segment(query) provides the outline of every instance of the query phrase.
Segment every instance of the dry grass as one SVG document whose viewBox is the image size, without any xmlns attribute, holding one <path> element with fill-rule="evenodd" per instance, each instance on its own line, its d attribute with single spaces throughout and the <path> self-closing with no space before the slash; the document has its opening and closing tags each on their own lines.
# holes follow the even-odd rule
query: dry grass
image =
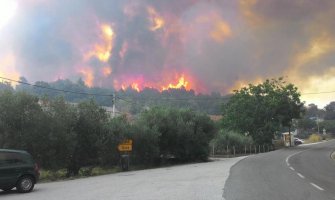
<svg viewBox="0 0 335 200">
<path fill-rule="evenodd" d="M 322 141 L 322 137 L 318 134 L 312 134 L 312 136 L 311 134 L 307 140 L 307 143 L 314 143 Z"/>
</svg>

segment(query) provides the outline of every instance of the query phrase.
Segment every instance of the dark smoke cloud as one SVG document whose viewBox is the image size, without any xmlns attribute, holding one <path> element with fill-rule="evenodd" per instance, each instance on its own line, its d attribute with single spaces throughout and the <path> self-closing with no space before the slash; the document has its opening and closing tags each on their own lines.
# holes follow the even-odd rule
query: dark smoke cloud
<svg viewBox="0 0 335 200">
<path fill-rule="evenodd" d="M 7 33 L 8 41 L 15 55 L 17 68 L 21 75 L 32 81 L 43 80 L 50 81 L 59 78 L 76 78 L 82 75 L 77 70 L 82 67 L 90 67 L 95 74 L 95 84 L 101 86 L 113 86 L 113 80 L 119 80 L 120 77 L 139 76 L 150 82 L 158 82 L 166 76 L 166 71 L 188 72 L 207 88 L 211 91 L 229 92 L 237 81 L 252 81 L 259 78 L 277 77 L 283 75 L 290 75 L 290 69 L 295 67 L 297 56 L 308 49 L 313 39 L 319 37 L 321 32 L 325 32 L 330 41 L 334 40 L 334 31 L 335 3 L 330 0 L 319 1 L 309 0 L 302 1 L 282 0 L 273 0 L 259 1 L 246 7 L 241 6 L 243 1 L 217 0 L 208 1 L 192 0 L 87 0 L 52 0 L 50 1 L 35 1 L 20 2 L 20 11 L 8 27 Z M 112 25 L 116 34 L 111 56 L 107 64 L 93 57 L 88 61 L 83 61 L 83 54 L 88 51 L 92 44 L 99 40 L 98 23 L 107 23 Z M 215 41 L 209 37 L 211 26 L 205 23 L 200 23 L 196 20 L 213 13 L 229 25 L 232 33 L 221 42 Z M 304 64 L 298 73 L 307 76 L 325 72 L 335 64 L 334 51 L 329 50 L 318 59 Z M 147 10 L 147 6 L 151 6 L 167 21 L 164 28 L 154 31 L 150 31 L 151 24 Z M 112 69 L 112 74 L 108 77 L 103 76 L 101 69 L 107 65 Z M 126 43 L 129 49 L 122 59 L 119 53 Z"/>
</svg>

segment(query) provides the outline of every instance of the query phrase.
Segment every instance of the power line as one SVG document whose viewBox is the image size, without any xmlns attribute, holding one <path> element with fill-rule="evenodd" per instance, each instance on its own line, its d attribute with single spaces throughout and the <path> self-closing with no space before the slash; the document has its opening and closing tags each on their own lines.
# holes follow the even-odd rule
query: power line
<svg viewBox="0 0 335 200">
<path fill-rule="evenodd" d="M 231 98 L 231 96 L 219 97 L 208 97 L 200 98 L 202 97 L 189 98 L 185 98 L 165 97 L 133 97 L 135 98 L 129 97 L 124 97 L 116 96 L 116 98 L 124 101 L 128 103 L 136 103 L 136 100 L 149 100 L 170 101 L 187 101 L 191 100 L 200 101 L 211 101 L 222 100 Z M 12 82 L 14 82 L 39 88 L 50 90 L 67 93 L 77 94 L 81 95 L 96 96 L 113 97 L 113 94 L 90 93 L 84 92 L 80 92 L 67 90 L 48 87 L 40 85 L 33 84 L 26 82 L 16 80 L 0 76 L 0 79 L 6 80 Z M 319 92 L 303 93 L 300 95 L 311 95 L 324 94 L 335 93 L 335 91 L 322 91 L 324 92 Z M 129 101 L 128 98 L 132 98 Z"/>
<path fill-rule="evenodd" d="M 302 95 L 310 95 L 323 94 L 335 93 L 335 91 L 324 91 L 322 92 L 317 92 L 305 93 L 300 94 Z"/>
<path fill-rule="evenodd" d="M 39 88 L 56 91 L 59 92 L 69 93 L 76 94 L 94 96 L 98 96 L 113 97 L 113 94 L 105 94 L 93 93 L 79 92 L 61 89 L 53 88 L 39 85 L 33 84 L 26 82 L 16 80 L 0 76 L 0 79 L 6 80 L 12 82 L 14 82 Z M 160 100 L 177 101 L 196 100 L 215 100 L 226 99 L 230 97 L 223 97 L 207 98 L 209 97 L 201 98 L 198 97 L 194 98 L 179 98 L 163 97 L 151 98 L 135 97 L 136 99 L 141 100 Z M 116 98 L 122 100 L 126 102 L 131 103 L 131 102 L 124 97 L 116 96 Z"/>
<path fill-rule="evenodd" d="M 0 77 L 0 79 L 6 80 L 9 81 L 23 84 L 39 88 L 61 92 L 68 93 L 84 95 L 95 96 L 100 96 L 111 97 L 114 95 L 112 94 L 103 94 L 93 93 L 79 92 L 67 90 L 60 89 L 54 88 L 38 85 L 25 82 L 21 81 L 19 81 L 3 77 Z"/>
</svg>

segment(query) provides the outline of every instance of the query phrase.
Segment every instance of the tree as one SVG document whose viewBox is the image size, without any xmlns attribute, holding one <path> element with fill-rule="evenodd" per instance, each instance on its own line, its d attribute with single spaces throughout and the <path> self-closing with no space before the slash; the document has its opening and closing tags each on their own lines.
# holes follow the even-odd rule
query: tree
<svg viewBox="0 0 335 200">
<path fill-rule="evenodd" d="M 320 123 L 320 128 L 321 130 L 325 129 L 327 133 L 332 133 L 334 136 L 335 132 L 335 120 L 325 120 L 321 122 Z"/>
<path fill-rule="evenodd" d="M 48 117 L 46 116 L 38 102 L 38 98 L 23 92 L 14 92 L 10 90 L 5 90 L 0 93 L 0 141 L 0 148 L 10 148 L 26 150 L 33 154 L 37 162 L 42 163 L 47 157 L 46 153 L 49 147 L 48 122 Z"/>
<path fill-rule="evenodd" d="M 40 100 L 43 109 L 45 113 L 49 119 L 48 127 L 49 142 L 49 148 L 47 152 L 45 152 L 49 159 L 49 163 L 44 163 L 43 167 L 47 168 L 56 169 L 65 168 L 71 157 L 72 153 L 76 144 L 76 135 L 74 131 L 75 126 L 77 121 L 77 112 L 76 107 L 70 104 L 66 103 L 63 97 L 59 97 L 53 100 L 48 100 L 50 99 L 44 97 Z"/>
<path fill-rule="evenodd" d="M 317 105 L 312 103 L 307 106 L 305 110 L 306 110 L 304 117 L 307 118 L 314 120 L 316 120 L 318 118 L 323 118 L 324 112 L 324 110 L 320 109 L 319 109 Z"/>
<path fill-rule="evenodd" d="M 132 127 L 128 120 L 127 120 L 126 116 L 118 116 L 120 117 L 110 118 L 108 121 L 105 125 L 103 129 L 102 137 L 99 140 L 99 161 L 101 165 L 105 166 L 109 166 L 118 164 L 119 158 L 119 153 L 117 149 L 118 144 L 119 144 L 126 139 L 130 139 L 134 138 L 130 136 L 132 132 Z"/>
<path fill-rule="evenodd" d="M 19 84 L 15 87 L 16 89 L 16 91 L 20 91 L 23 92 L 23 91 L 28 93 L 32 93 L 32 87 L 28 85 L 27 86 L 28 80 L 24 77 L 20 77 L 19 79 L 20 83 L 21 84 Z"/>
<path fill-rule="evenodd" d="M 70 161 L 67 168 L 68 170 L 68 176 L 73 175 L 77 175 L 81 167 L 86 166 L 94 165 L 98 163 L 99 144 L 102 143 L 98 140 L 103 136 L 104 129 L 103 128 L 107 122 L 108 116 L 105 110 L 101 108 L 92 100 L 80 103 L 79 102 L 77 109 L 77 119 L 76 123 L 74 127 L 75 137 L 76 142 L 73 151 L 70 156 Z"/>
<path fill-rule="evenodd" d="M 208 155 L 209 145 L 210 140 L 214 137 L 215 127 L 214 122 L 206 115 L 189 110 L 181 110 L 168 108 L 156 107 L 141 114 L 140 118 L 138 123 L 152 134 L 152 136 L 156 136 L 158 140 L 154 139 L 159 144 L 159 154 L 164 158 L 174 157 L 178 160 L 182 162 L 202 160 L 206 160 Z"/>
<path fill-rule="evenodd" d="M 292 119 L 299 118 L 303 110 L 303 104 L 300 100 L 300 93 L 296 90 L 299 90 L 292 84 L 288 84 L 281 78 L 268 80 L 260 84 L 256 85 L 249 84 L 249 86 L 234 91 L 234 95 L 230 99 L 228 103 L 224 104 L 223 109 L 223 128 L 229 130 L 236 131 L 242 134 L 248 133 L 252 136 L 254 141 L 259 144 L 270 143 L 273 138 L 274 133 L 279 130 L 281 126 L 288 127 L 292 127 Z"/>
<path fill-rule="evenodd" d="M 325 115 L 324 119 L 327 120 L 334 120 L 335 118 L 335 102 L 333 102 L 335 101 L 331 102 L 327 105 L 325 107 Z"/>
<path fill-rule="evenodd" d="M 2 82 L 0 82 L 0 90 L 9 90 L 13 91 L 14 89 L 11 84 L 10 82 L 4 81 Z"/>
</svg>

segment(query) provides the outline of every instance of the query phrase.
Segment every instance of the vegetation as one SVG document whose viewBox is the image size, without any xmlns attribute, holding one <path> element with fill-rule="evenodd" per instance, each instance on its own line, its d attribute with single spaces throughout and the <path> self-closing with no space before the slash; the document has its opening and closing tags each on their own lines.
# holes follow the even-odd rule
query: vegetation
<svg viewBox="0 0 335 200">
<path fill-rule="evenodd" d="M 224 130 L 220 130 L 213 140 L 212 143 L 212 145 L 214 145 L 216 153 L 225 152 L 227 148 L 227 147 L 232 148 L 232 147 L 241 148 L 248 147 L 249 150 L 249 146 L 255 144 L 250 136 L 246 136 L 236 132 Z"/>
<path fill-rule="evenodd" d="M 309 136 L 308 141 L 310 143 L 320 142 L 322 139 L 322 137 L 318 134 L 313 134 Z"/>
<path fill-rule="evenodd" d="M 46 96 L 53 98 L 63 96 L 65 101 L 78 103 L 87 99 L 87 95 L 49 90 L 44 88 L 54 88 L 58 90 L 74 91 L 75 92 L 97 94 L 107 94 L 104 96 L 95 96 L 93 97 L 97 104 L 103 106 L 111 106 L 113 101 L 112 94 L 115 93 L 117 98 L 116 109 L 122 112 L 128 112 L 132 114 L 138 114 L 148 107 L 163 106 L 177 108 L 186 108 L 210 114 L 217 115 L 221 114 L 220 109 L 222 102 L 228 97 L 223 97 L 220 93 L 204 94 L 197 94 L 192 90 L 189 91 L 184 88 L 163 90 L 162 92 L 152 88 L 145 88 L 139 92 L 129 87 L 123 90 L 116 91 L 114 88 L 87 87 L 81 78 L 76 83 L 69 80 L 58 80 L 54 82 L 47 82 L 39 81 L 34 84 L 41 87 L 32 87 L 25 78 L 21 76 L 20 80 L 21 82 L 16 88 L 17 91 L 21 91 L 41 97 Z M 10 84 L 2 84 L 0 88 L 11 88 Z"/>
<path fill-rule="evenodd" d="M 311 103 L 305 109 L 300 101 L 300 95 L 295 85 L 285 83 L 282 78 L 274 80 L 267 80 L 261 84 L 248 86 L 236 91 L 226 103 L 220 94 L 202 95 L 197 95 L 192 91 L 187 91 L 183 89 L 173 89 L 161 92 L 148 88 L 140 92 L 130 89 L 116 92 L 118 97 L 117 109 L 135 114 L 130 117 L 126 115 L 120 115 L 113 118 L 101 105 L 111 105 L 112 100 L 111 96 L 96 96 L 89 99 L 84 95 L 68 93 L 59 93 L 55 91 L 37 88 L 21 83 L 14 88 L 8 83 L 0 83 L 0 148 L 23 149 L 29 151 L 43 168 L 42 177 L 49 179 L 56 179 L 65 177 L 97 175 L 115 171 L 120 161 L 120 153 L 117 149 L 118 144 L 127 139 L 133 139 L 133 150 L 130 155 L 132 164 L 142 168 L 168 163 L 202 161 L 207 160 L 210 142 L 215 146 L 215 150 L 224 152 L 226 146 L 243 147 L 253 145 L 266 145 L 271 143 L 274 135 L 285 129 L 297 128 L 300 135 L 307 137 L 318 130 L 326 129 L 328 133 L 335 133 L 335 102 L 331 102 L 324 110 Z M 113 90 L 98 88 L 87 88 L 81 79 L 76 83 L 66 80 L 60 80 L 52 83 L 36 82 L 40 86 L 88 93 L 111 94 Z M 208 113 L 217 114 L 220 103 L 224 103 L 222 123 L 216 124 L 205 114 L 193 110 L 199 110 Z M 311 135 L 309 141 L 319 141 L 321 136 Z M 299 119 L 305 111 L 303 118 Z M 22 82 L 26 81 L 23 77 Z"/>
<path fill-rule="evenodd" d="M 216 148 L 221 149 L 222 149 L 226 148 L 227 144 L 229 146 L 240 146 L 249 145 L 253 144 L 253 141 L 251 137 L 249 136 L 245 136 L 241 134 L 231 131 L 229 131 L 221 130 L 218 135 L 214 138 Z"/>
<path fill-rule="evenodd" d="M 248 134 L 252 137 L 256 144 L 271 144 L 274 135 L 276 131 L 280 130 L 281 127 L 286 127 L 291 130 L 292 124 L 292 120 L 300 117 L 303 111 L 303 104 L 300 100 L 300 94 L 297 88 L 292 84 L 288 84 L 281 78 L 277 79 L 267 80 L 263 83 L 256 85 L 249 84 L 249 86 L 235 91 L 234 95 L 230 98 L 229 102 L 224 105 L 223 110 L 223 128 L 243 134 Z"/>
<path fill-rule="evenodd" d="M 320 109 L 314 104 L 310 104 L 304 109 L 306 110 L 305 114 L 302 119 L 297 120 L 296 123 L 296 127 L 298 131 L 298 137 L 307 139 L 310 135 L 316 132 L 323 134 L 323 130 L 325 130 L 327 134 L 334 135 L 335 133 L 335 109 L 333 109 L 335 104 L 335 102 L 330 102 L 324 109 Z"/>
<path fill-rule="evenodd" d="M 108 112 L 96 104 L 94 100 L 83 101 L 76 105 L 67 103 L 61 96 L 51 99 L 45 97 L 41 98 L 26 93 L 7 90 L 0 91 L 0 148 L 23 149 L 31 153 L 44 170 L 42 176 L 54 179 L 58 177 L 82 176 L 98 174 L 105 168 L 113 168 L 118 165 L 120 154 L 117 150 L 117 145 L 125 139 L 133 139 L 133 150 L 130 155 L 132 164 L 144 166 L 152 166 L 167 162 L 172 159 L 177 162 L 184 162 L 203 161 L 207 159 L 209 151 L 208 145 L 215 132 L 214 122 L 206 115 L 186 109 L 179 109 L 156 107 L 142 112 L 137 119 L 131 121 L 125 116 L 111 118 Z"/>
</svg>

